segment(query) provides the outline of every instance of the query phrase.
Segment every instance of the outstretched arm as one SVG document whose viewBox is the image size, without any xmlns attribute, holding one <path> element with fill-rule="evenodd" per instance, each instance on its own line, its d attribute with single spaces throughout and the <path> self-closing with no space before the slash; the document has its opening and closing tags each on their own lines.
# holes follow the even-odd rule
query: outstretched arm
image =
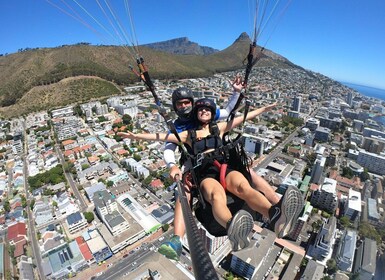
<svg viewBox="0 0 385 280">
<path fill-rule="evenodd" d="M 134 140 L 144 140 L 155 141 L 168 142 L 179 143 L 179 142 L 175 135 L 166 133 L 141 133 L 135 134 L 129 131 L 125 132 L 118 132 L 118 135 L 124 138 L 128 138 Z M 180 138 L 183 144 L 184 142 L 185 144 L 187 136 L 187 132 L 182 132 L 178 134 Z"/>
<path fill-rule="evenodd" d="M 226 122 L 219 123 L 218 126 L 222 133 L 224 133 L 238 126 L 243 123 L 244 117 L 245 116 L 240 116 L 235 118 L 230 122 L 226 123 Z M 274 103 L 264 107 L 248 112 L 247 117 L 246 115 L 246 120 L 248 120 L 252 119 L 265 112 L 271 111 L 277 104 L 278 103 Z"/>
<path fill-rule="evenodd" d="M 228 118 L 229 115 L 234 108 L 240 96 L 240 93 L 244 86 L 242 82 L 242 79 L 238 74 L 234 79 L 233 81 L 229 81 L 233 88 L 233 93 L 231 97 L 229 99 L 226 107 L 222 109 L 218 109 L 219 111 L 219 115 L 218 112 L 216 118 L 217 116 L 218 121 L 224 120 Z"/>
</svg>

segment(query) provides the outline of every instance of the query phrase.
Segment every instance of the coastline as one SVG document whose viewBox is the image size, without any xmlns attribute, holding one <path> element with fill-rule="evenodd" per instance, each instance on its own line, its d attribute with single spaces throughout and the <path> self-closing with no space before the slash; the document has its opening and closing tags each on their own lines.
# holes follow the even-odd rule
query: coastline
<svg viewBox="0 0 385 280">
<path fill-rule="evenodd" d="M 367 86 L 356 84 L 345 82 L 341 82 L 342 84 L 351 88 L 355 90 L 361 94 L 367 97 L 374 98 L 384 101 L 385 101 L 385 89 L 381 89 Z"/>
<path fill-rule="evenodd" d="M 342 84 L 351 88 L 355 90 L 361 94 L 362 95 L 370 98 L 374 98 L 381 101 L 381 102 L 385 102 L 385 90 L 356 84 L 345 82 L 341 82 Z M 372 119 L 384 125 L 385 127 L 385 116 L 377 116 Z"/>
</svg>

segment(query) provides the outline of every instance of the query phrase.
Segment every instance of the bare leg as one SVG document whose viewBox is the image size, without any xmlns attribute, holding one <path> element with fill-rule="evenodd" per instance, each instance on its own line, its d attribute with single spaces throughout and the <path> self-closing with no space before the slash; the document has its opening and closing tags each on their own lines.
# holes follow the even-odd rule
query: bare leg
<svg viewBox="0 0 385 280">
<path fill-rule="evenodd" d="M 202 192 L 205 199 L 207 201 L 211 204 L 214 217 L 217 222 L 225 228 L 226 228 L 227 222 L 231 219 L 232 215 L 227 206 L 227 200 L 225 192 L 223 188 L 217 180 L 210 178 L 205 178 L 201 183 Z"/>
<path fill-rule="evenodd" d="M 280 199 L 277 195 L 273 189 L 265 179 L 258 175 L 254 171 L 250 170 L 251 179 L 253 184 L 257 190 L 263 193 L 272 205 L 274 205 L 278 203 Z"/>
<path fill-rule="evenodd" d="M 249 207 L 267 217 L 269 217 L 268 211 L 271 207 L 271 203 L 268 200 L 263 194 L 256 190 L 252 188 L 247 180 L 240 172 L 236 171 L 231 171 L 226 177 L 227 190 L 237 196 L 243 200 L 247 203 Z"/>
</svg>

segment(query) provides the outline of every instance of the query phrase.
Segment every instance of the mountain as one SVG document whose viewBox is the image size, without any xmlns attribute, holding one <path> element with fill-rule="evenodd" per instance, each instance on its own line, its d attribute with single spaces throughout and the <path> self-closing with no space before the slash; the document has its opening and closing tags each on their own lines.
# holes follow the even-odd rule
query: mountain
<svg viewBox="0 0 385 280">
<path fill-rule="evenodd" d="M 181 37 L 183 38 L 178 38 L 170 40 L 154 43 L 142 45 L 148 47 L 155 50 L 162 51 L 174 54 L 189 55 L 207 55 L 219 52 L 219 50 L 209 47 L 205 46 L 201 46 L 194 42 L 192 42 L 186 37 Z"/>
<path fill-rule="evenodd" d="M 44 110 L 77 102 L 82 102 L 94 98 L 106 97 L 121 93 L 122 86 L 138 82 L 138 77 L 129 69 L 129 65 L 135 66 L 135 57 L 132 49 L 125 46 L 93 46 L 86 43 L 80 43 L 76 45 L 66 45 L 54 48 L 48 48 L 28 49 L 12 54 L 0 56 L 0 115 L 6 118 L 26 114 L 33 111 Z M 145 46 L 138 46 L 139 53 L 144 58 L 150 74 L 155 79 L 175 79 L 201 77 L 209 76 L 215 73 L 240 69 L 244 69 L 243 62 L 249 49 L 250 39 L 244 32 L 227 49 L 206 55 L 178 55 L 163 51 L 155 50 Z M 297 67 L 286 59 L 266 49 L 255 67 L 264 66 L 287 68 Z"/>
</svg>

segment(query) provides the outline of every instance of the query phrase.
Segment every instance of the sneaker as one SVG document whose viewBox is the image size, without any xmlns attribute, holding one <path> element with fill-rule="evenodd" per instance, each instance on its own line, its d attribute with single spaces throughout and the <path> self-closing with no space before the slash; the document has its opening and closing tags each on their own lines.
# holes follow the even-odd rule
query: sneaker
<svg viewBox="0 0 385 280">
<path fill-rule="evenodd" d="M 180 240 L 180 237 L 176 235 L 175 235 L 168 241 L 166 241 L 162 243 L 158 250 L 159 253 L 165 256 L 170 259 L 172 259 L 178 261 L 182 252 L 182 244 Z"/>
<path fill-rule="evenodd" d="M 270 221 L 270 226 L 269 228 L 275 232 L 278 238 L 282 238 L 288 235 L 293 229 L 293 227 L 304 207 L 304 203 L 302 195 L 298 188 L 291 186 L 289 186 L 281 199 L 278 204 L 271 207 L 269 211 Z"/>
<path fill-rule="evenodd" d="M 227 230 L 227 234 L 230 241 L 233 247 L 233 251 L 237 251 L 244 248 L 248 247 L 250 243 L 249 235 L 253 228 L 254 222 L 252 217 L 250 213 L 244 210 L 239 210 L 232 218 Z"/>
</svg>

